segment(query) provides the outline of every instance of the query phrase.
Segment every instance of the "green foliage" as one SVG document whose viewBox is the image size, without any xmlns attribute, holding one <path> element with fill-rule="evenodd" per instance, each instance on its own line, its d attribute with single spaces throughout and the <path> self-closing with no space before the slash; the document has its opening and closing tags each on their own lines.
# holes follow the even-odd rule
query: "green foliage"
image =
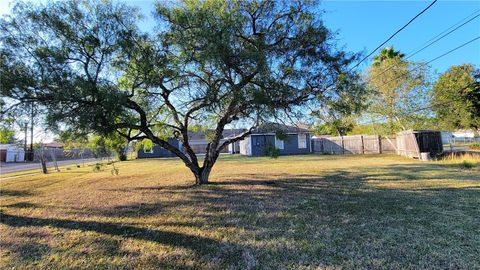
<svg viewBox="0 0 480 270">
<path fill-rule="evenodd" d="M 0 126 L 0 144 L 8 144 L 13 142 L 15 134 L 15 131 L 9 128 L 4 126 Z"/>
<path fill-rule="evenodd" d="M 472 169 L 474 166 L 475 165 L 471 162 L 466 160 L 463 160 L 461 164 L 462 168 L 468 169 Z"/>
<path fill-rule="evenodd" d="M 473 143 L 469 145 L 469 148 L 475 150 L 480 150 L 480 143 Z"/>
<path fill-rule="evenodd" d="M 144 149 L 142 150 L 146 151 L 151 151 L 153 149 L 154 145 L 154 144 L 151 140 L 147 139 L 144 139 L 140 141 L 136 144 L 136 150 Z"/>
<path fill-rule="evenodd" d="M 453 66 L 443 73 L 439 78 L 433 87 L 433 96 L 432 105 L 436 115 L 439 127 L 443 129 L 448 130 L 475 128 L 480 128 L 480 70 L 469 64 L 463 64 L 465 65 Z"/>
<path fill-rule="evenodd" d="M 364 84 L 358 75 L 342 73 L 338 77 L 335 85 L 336 89 L 336 93 L 333 95 L 329 94 L 326 98 L 323 93 L 318 95 L 318 109 L 312 112 L 312 116 L 318 118 L 319 122 L 315 128 L 317 135 L 345 135 L 352 130 L 355 124 L 355 116 L 364 111 L 367 107 L 368 88 Z"/>
<path fill-rule="evenodd" d="M 275 133 L 275 135 L 279 140 L 286 141 L 288 138 L 287 134 L 284 134 L 286 133 L 280 130 L 276 130 Z"/>
<path fill-rule="evenodd" d="M 15 118 L 2 115 L 1 114 L 0 121 L 0 144 L 9 144 L 14 142 L 15 138 L 15 131 L 13 128 L 14 119 Z"/>
<path fill-rule="evenodd" d="M 379 55 L 375 56 L 374 55 L 374 60 L 373 64 L 374 66 L 378 66 L 382 64 L 382 63 L 390 60 L 391 59 L 400 60 L 404 58 L 405 54 L 404 54 L 399 51 L 394 51 L 396 50 L 392 47 L 387 47 L 389 48 L 385 48 L 380 51 Z"/>
<path fill-rule="evenodd" d="M 424 126 L 428 121 L 431 111 L 424 109 L 418 110 L 428 105 L 429 83 L 428 68 L 422 63 L 416 63 L 403 59 L 403 54 L 391 47 L 383 49 L 374 59 L 374 62 L 368 70 L 368 85 L 370 89 L 370 105 L 367 113 L 371 115 L 375 118 L 386 119 L 388 124 L 388 129 L 387 133 L 391 134 L 401 130 L 416 128 Z"/>
<path fill-rule="evenodd" d="M 111 174 L 116 176 L 119 175 L 119 169 L 115 167 L 116 168 L 112 168 L 111 173 Z"/>
<path fill-rule="evenodd" d="M 68 130 L 63 130 L 58 132 L 58 139 L 64 146 L 64 150 L 67 150 L 77 148 L 84 148 L 86 144 L 87 146 L 88 144 L 89 138 L 88 134 L 83 133 L 83 134 L 78 132 L 71 129 L 66 129 Z"/>
<path fill-rule="evenodd" d="M 270 157 L 274 159 L 276 159 L 278 158 L 280 154 L 280 150 L 275 147 L 270 145 L 265 148 L 265 155 Z"/>
<path fill-rule="evenodd" d="M 321 124 L 318 124 L 313 127 L 314 133 L 316 135 L 321 135 L 342 136 L 346 135 L 349 133 L 354 129 L 355 125 L 355 124 L 354 120 L 350 117 L 346 117 L 344 118 L 335 120 Z"/>
<path fill-rule="evenodd" d="M 100 172 L 105 165 L 106 164 L 100 163 L 95 163 L 94 166 L 93 171 L 96 172 Z"/>
<path fill-rule="evenodd" d="M 121 4 L 105 1 L 86 0 L 88 1 L 61 1 L 49 2 L 45 5 L 17 2 L 10 15 L 0 20 L 1 33 L 0 38 L 2 42 L 0 68 L 2 97 L 15 99 L 22 102 L 34 102 L 39 106 L 46 108 L 46 121 L 54 131 L 59 125 L 75 128 L 78 131 L 105 133 L 111 133 L 119 121 L 128 121 L 131 113 L 126 110 L 127 94 L 115 85 L 111 80 L 114 69 L 114 59 L 122 57 L 128 48 L 132 46 L 136 22 L 138 18 L 136 11 Z"/>
<path fill-rule="evenodd" d="M 95 135 L 90 138 L 89 146 L 94 152 L 99 157 L 105 157 L 110 156 L 112 152 L 116 153 L 119 160 L 122 161 L 126 160 L 126 148 L 128 145 L 128 140 L 117 133 L 114 133 L 102 136 L 100 135 Z"/>
</svg>

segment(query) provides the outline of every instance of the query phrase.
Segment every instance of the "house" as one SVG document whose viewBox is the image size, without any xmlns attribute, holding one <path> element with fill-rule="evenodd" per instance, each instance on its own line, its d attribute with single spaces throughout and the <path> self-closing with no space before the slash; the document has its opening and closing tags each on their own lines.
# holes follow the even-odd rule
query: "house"
<svg viewBox="0 0 480 270">
<path fill-rule="evenodd" d="M 468 130 L 464 129 L 465 130 L 459 130 L 452 132 L 452 139 L 454 143 L 457 142 L 471 142 L 476 141 L 475 135 L 476 131 L 472 129 Z"/>
<path fill-rule="evenodd" d="M 158 145 L 154 145 L 151 149 L 146 149 L 142 148 L 138 150 L 137 154 L 137 158 L 150 158 L 169 157 L 173 157 L 177 156 L 168 150 Z M 175 146 L 180 149 L 182 149 L 182 144 L 177 139 L 173 138 L 168 138 L 168 143 Z"/>
<path fill-rule="evenodd" d="M 62 149 L 64 148 L 64 144 L 59 142 L 54 141 L 47 143 L 43 144 L 43 147 L 53 149 Z"/>
<path fill-rule="evenodd" d="M 189 139 L 189 143 L 193 150 L 197 154 L 205 154 L 208 143 L 209 143 L 208 136 L 213 133 L 213 130 L 204 130 L 206 131 L 189 132 L 188 135 Z M 224 129 L 220 143 L 221 144 L 227 139 L 242 134 L 246 129 Z M 234 143 L 230 145 L 222 150 L 222 153 L 228 153 L 232 154 L 239 153 L 240 149 L 239 142 Z"/>
<path fill-rule="evenodd" d="M 274 148 L 279 150 L 279 154 L 283 155 L 306 154 L 311 152 L 311 135 L 309 130 L 304 128 L 284 125 L 275 123 L 267 123 L 256 128 L 249 136 L 247 136 L 244 140 L 240 141 L 240 152 L 242 155 L 253 156 L 265 156 L 269 148 Z"/>
<path fill-rule="evenodd" d="M 207 130 L 203 131 L 188 132 L 189 143 L 193 151 L 197 154 L 205 154 L 207 146 L 209 142 L 208 136 L 214 131 L 212 130 Z M 175 157 L 176 155 L 165 149 L 157 145 L 153 145 L 152 149 L 139 149 L 137 154 L 137 158 L 148 158 L 171 157 Z M 245 132 L 245 129 L 225 129 L 222 135 L 222 139 L 220 140 L 220 144 L 230 137 L 234 137 Z M 231 153 L 229 154 L 239 153 L 240 149 L 239 141 L 233 144 L 230 144 L 222 150 L 222 153 Z M 174 138 L 169 138 L 168 141 L 171 144 L 175 146 L 183 151 L 182 145 L 180 141 Z"/>
</svg>

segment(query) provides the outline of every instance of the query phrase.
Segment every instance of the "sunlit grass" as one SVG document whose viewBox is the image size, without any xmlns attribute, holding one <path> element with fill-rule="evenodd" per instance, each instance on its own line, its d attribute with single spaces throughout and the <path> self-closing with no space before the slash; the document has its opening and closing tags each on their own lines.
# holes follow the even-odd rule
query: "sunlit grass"
<svg viewBox="0 0 480 270">
<path fill-rule="evenodd" d="M 453 154 L 445 155 L 440 161 L 441 164 L 447 164 L 456 165 L 461 168 L 466 169 L 480 169 L 480 154 L 465 153 L 463 154 Z"/>
<path fill-rule="evenodd" d="M 116 269 L 160 269 L 164 268 L 231 269 L 392 268 L 448 268 L 479 269 L 480 175 L 477 165 L 469 170 L 459 165 L 464 160 L 446 160 L 435 162 L 422 162 L 395 156 L 380 155 L 306 156 L 281 157 L 277 159 L 240 157 L 224 155 L 213 170 L 211 185 L 194 187 L 191 173 L 177 159 L 139 160 L 116 163 L 120 174 L 113 176 L 109 165 L 94 173 L 92 165 L 44 175 L 19 176 L 1 181 L 0 264 L 3 268 L 30 269 L 36 268 L 53 269 L 77 268 Z"/>
</svg>

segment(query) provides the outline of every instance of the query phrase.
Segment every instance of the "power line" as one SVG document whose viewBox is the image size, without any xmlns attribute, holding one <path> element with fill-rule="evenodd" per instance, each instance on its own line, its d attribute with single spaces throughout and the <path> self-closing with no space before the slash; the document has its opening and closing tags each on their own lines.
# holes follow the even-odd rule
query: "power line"
<svg viewBox="0 0 480 270">
<path fill-rule="evenodd" d="M 424 110 L 431 109 L 437 106 L 441 106 L 461 100 L 461 97 L 457 98 L 459 99 L 455 99 L 443 102 L 435 103 L 433 103 L 427 106 L 422 107 L 418 107 L 411 110 L 406 113 L 409 114 L 417 112 Z M 388 116 L 382 116 L 378 118 L 377 117 L 377 121 L 373 120 L 370 120 L 372 121 L 362 123 L 362 125 L 367 125 L 374 124 L 378 122 L 379 118 L 381 120 L 388 120 Z M 467 89 L 467 88 L 472 87 L 476 85 L 476 83 L 471 83 L 467 85 L 459 90 L 460 93 Z"/>
<path fill-rule="evenodd" d="M 422 47 L 410 53 L 406 55 L 408 56 L 404 59 L 407 60 L 413 56 L 434 44 L 450 34 L 454 32 L 468 23 L 480 16 L 480 14 L 478 14 L 472 18 L 469 18 L 473 15 L 480 12 L 480 10 L 478 10 L 468 16 L 455 24 L 434 37 L 429 40 L 419 47 Z M 367 80 L 367 83 L 378 77 L 382 75 L 393 68 L 397 67 L 400 64 L 398 63 L 391 66 L 383 71 L 379 74 Z"/>
<path fill-rule="evenodd" d="M 477 37 L 458 46 L 432 59 L 427 62 L 422 64 L 412 70 L 415 70 L 421 67 L 421 66 L 425 66 L 432 62 L 437 60 L 459 49 L 479 39 L 480 39 L 480 36 L 477 36 Z M 386 82 L 379 86 L 377 87 L 381 87 L 387 84 L 404 76 L 408 74 L 408 72 L 404 72 L 403 74 L 392 79 Z"/>
<path fill-rule="evenodd" d="M 467 42 L 466 42 L 459 46 L 439 56 L 431 60 L 424 64 L 428 64 L 436 60 L 453 52 L 479 39 L 480 39 L 480 36 L 479 36 L 475 38 Z"/>
<path fill-rule="evenodd" d="M 350 71 L 354 69 L 360 65 L 361 63 L 367 59 L 373 54 L 380 48 L 384 45 L 404 29 L 418 17 L 425 12 L 439 0 L 434 0 L 433 2 L 419 13 L 416 15 L 408 22 L 402 27 L 393 34 L 386 40 L 378 46 L 371 52 L 353 67 L 350 70 Z"/>
<path fill-rule="evenodd" d="M 468 23 L 480 16 L 480 14 L 477 14 L 477 15 L 464 22 L 448 32 L 437 38 L 421 48 L 414 52 L 409 54 L 410 55 L 406 58 L 408 59 L 420 52 L 422 51 L 426 48 L 432 45 L 450 34 L 454 32 Z M 480 12 L 480 10 L 478 10 L 474 13 L 476 13 Z M 448 29 L 444 31 L 444 32 L 449 30 Z"/>
</svg>

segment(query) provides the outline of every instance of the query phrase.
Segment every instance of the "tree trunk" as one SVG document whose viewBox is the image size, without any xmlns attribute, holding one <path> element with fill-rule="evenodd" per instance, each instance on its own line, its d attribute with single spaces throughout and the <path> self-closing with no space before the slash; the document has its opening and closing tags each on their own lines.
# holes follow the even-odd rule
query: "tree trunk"
<svg viewBox="0 0 480 270">
<path fill-rule="evenodd" d="M 127 159 L 127 157 L 126 152 L 124 148 L 119 148 L 121 149 L 117 149 L 117 153 L 119 161 L 126 161 Z"/>
<path fill-rule="evenodd" d="M 205 165 L 200 169 L 199 173 L 195 174 L 196 182 L 196 184 L 200 185 L 209 183 L 209 177 L 213 164 L 211 165 Z"/>
</svg>

